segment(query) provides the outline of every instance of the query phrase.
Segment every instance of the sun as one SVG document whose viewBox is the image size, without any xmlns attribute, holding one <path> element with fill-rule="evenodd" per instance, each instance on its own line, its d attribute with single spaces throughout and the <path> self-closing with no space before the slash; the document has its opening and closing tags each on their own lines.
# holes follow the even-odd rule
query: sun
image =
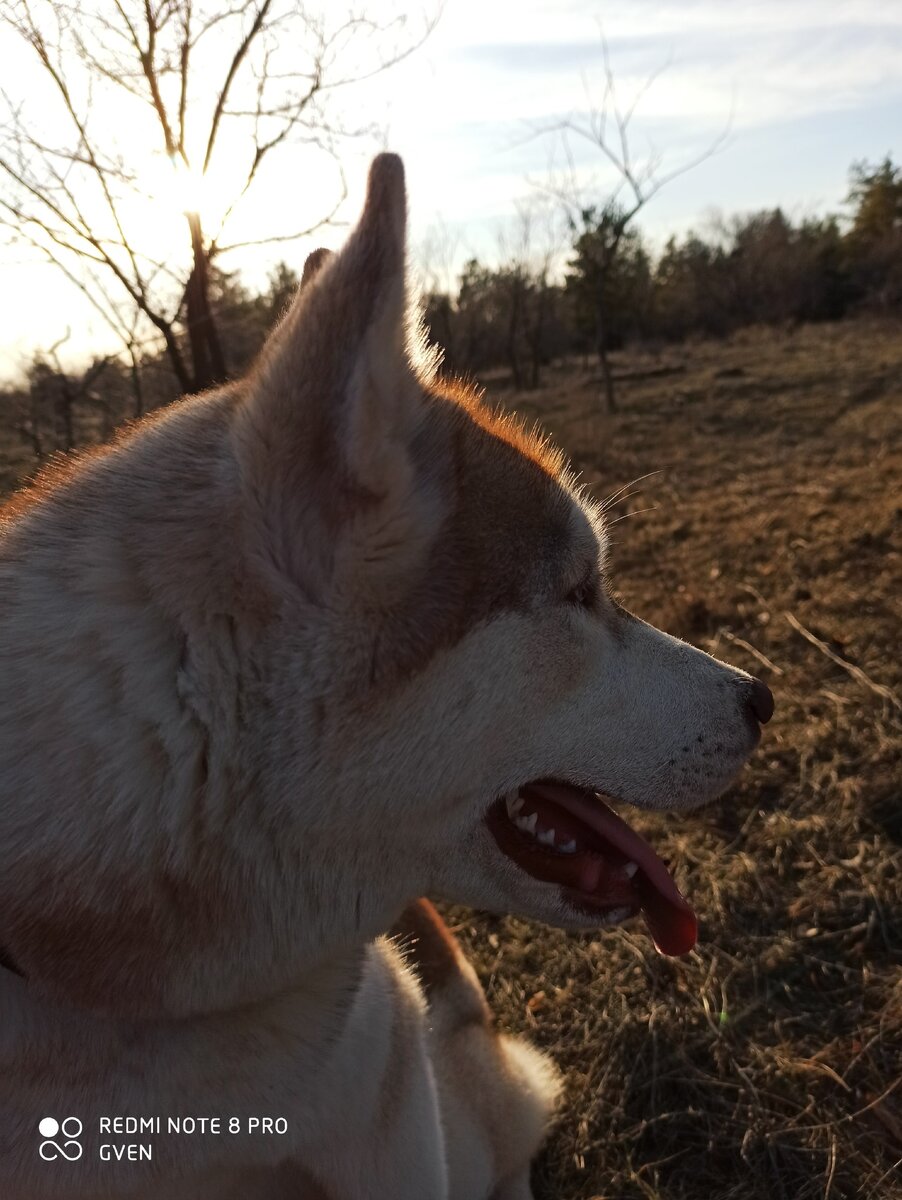
<svg viewBox="0 0 902 1200">
<path fill-rule="evenodd" d="M 184 214 L 197 214 L 205 225 L 213 218 L 215 209 L 214 192 L 210 178 L 200 170 L 187 164 L 180 158 L 173 158 L 160 163 L 161 168 L 157 189 L 159 194 L 158 198 L 173 212 Z"/>
<path fill-rule="evenodd" d="M 210 206 L 210 184 L 207 176 L 198 170 L 185 164 L 179 158 L 172 163 L 172 186 L 174 199 L 184 213 L 196 213 L 202 216 L 206 215 Z"/>
<path fill-rule="evenodd" d="M 192 215 L 198 216 L 203 230 L 216 230 L 221 223 L 228 207 L 228 199 L 234 195 L 234 182 L 224 177 L 223 170 L 214 162 L 206 172 L 179 156 L 170 157 L 163 154 L 154 154 L 141 173 L 144 194 L 156 206 L 160 218 L 167 223 Z"/>
</svg>

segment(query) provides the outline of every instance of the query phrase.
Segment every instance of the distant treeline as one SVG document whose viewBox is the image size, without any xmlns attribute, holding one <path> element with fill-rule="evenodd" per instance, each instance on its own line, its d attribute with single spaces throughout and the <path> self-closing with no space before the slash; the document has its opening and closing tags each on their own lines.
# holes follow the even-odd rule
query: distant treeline
<svg viewBox="0 0 902 1200">
<path fill-rule="evenodd" d="M 527 248 L 496 266 L 468 261 L 452 294 L 434 290 L 425 296 L 425 316 L 432 338 L 444 348 L 446 369 L 476 376 L 490 368 L 505 367 L 518 389 L 538 386 L 543 366 L 564 356 L 597 354 L 638 340 L 653 345 L 694 336 L 720 337 L 746 325 L 833 320 L 864 312 L 902 313 L 902 170 L 889 158 L 876 165 L 854 164 L 845 215 L 792 221 L 779 208 L 711 223 L 706 231 L 672 239 L 655 259 L 636 227 L 630 226 L 620 239 L 612 262 L 604 242 L 618 214 L 611 207 L 584 212 L 569 241 L 563 278 L 548 254 L 538 267 Z M 164 353 L 151 343 L 136 366 L 117 357 L 99 358 L 78 372 L 62 368 L 58 346 L 33 357 L 22 386 L 0 391 L 0 437 L 26 443 L 38 460 L 53 452 L 105 439 L 121 421 L 171 401 L 179 392 Z M 295 271 L 280 263 L 262 292 L 251 292 L 237 276 L 214 271 L 211 301 L 231 376 L 238 375 L 250 361 L 299 282 Z"/>
<path fill-rule="evenodd" d="M 154 343 L 141 357 L 139 370 L 116 355 L 94 360 L 83 370 L 73 371 L 62 367 L 59 355 L 61 345 L 35 355 L 27 367 L 24 386 L 0 390 L 0 443 L 12 434 L 27 443 L 39 461 L 52 453 L 106 440 L 120 423 L 178 399 L 180 390 L 165 352 Z M 211 282 L 211 299 L 231 378 L 237 376 L 247 367 L 299 285 L 299 275 L 282 262 L 273 269 L 263 292 L 251 292 L 237 276 L 214 271 Z"/>
<path fill-rule="evenodd" d="M 563 281 L 554 281 L 546 265 L 536 268 L 512 258 L 497 268 L 473 260 L 465 265 L 456 294 L 430 293 L 426 301 L 427 322 L 435 339 L 445 348 L 445 362 L 449 369 L 477 374 L 492 366 L 507 366 L 517 387 L 536 386 L 543 365 L 562 355 L 599 352 L 599 329 L 609 351 L 632 341 L 680 341 L 694 335 L 720 338 L 743 326 L 832 320 L 867 311 L 902 313 L 902 170 L 888 158 L 874 167 L 863 162 L 853 165 L 846 215 L 793 221 L 779 208 L 710 223 L 708 231 L 670 239 L 659 257 L 654 259 L 636 226 L 626 229 L 612 263 L 603 243 L 618 214 L 610 209 L 584 213 L 571 242 Z"/>
</svg>

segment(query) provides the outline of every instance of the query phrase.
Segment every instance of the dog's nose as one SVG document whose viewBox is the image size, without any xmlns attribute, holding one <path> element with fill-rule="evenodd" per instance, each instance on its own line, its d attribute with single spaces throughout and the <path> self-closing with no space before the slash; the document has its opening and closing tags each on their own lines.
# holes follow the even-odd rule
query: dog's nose
<svg viewBox="0 0 902 1200">
<path fill-rule="evenodd" d="M 766 724 L 774 714 L 774 700 L 772 692 L 762 680 L 756 678 L 751 681 L 748 697 L 749 706 L 757 721 L 761 724 Z"/>
</svg>

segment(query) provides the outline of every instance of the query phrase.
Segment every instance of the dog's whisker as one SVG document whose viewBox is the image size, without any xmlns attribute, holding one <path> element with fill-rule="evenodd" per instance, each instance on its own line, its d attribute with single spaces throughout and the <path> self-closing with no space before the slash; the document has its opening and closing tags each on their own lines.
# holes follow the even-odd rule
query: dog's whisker
<svg viewBox="0 0 902 1200">
<path fill-rule="evenodd" d="M 641 494 L 642 489 L 635 489 L 620 496 L 614 501 L 606 506 L 603 510 L 605 514 L 615 507 L 640 494 Z"/>
<path fill-rule="evenodd" d="M 600 502 L 601 511 L 605 512 L 614 504 L 626 498 L 623 494 L 636 485 L 653 476 L 662 473 L 660 469 L 639 476 L 627 482 L 614 492 Z"/>
<path fill-rule="evenodd" d="M 648 507 L 641 509 L 628 512 L 621 515 L 608 522 L 609 526 L 615 524 L 630 517 L 657 510 L 660 506 L 658 505 L 653 505 Z"/>
<path fill-rule="evenodd" d="M 649 472 L 645 474 L 635 477 L 631 480 L 626 482 L 619 488 L 606 497 L 603 503 L 607 504 L 617 499 L 620 494 L 625 491 L 648 478 L 652 475 L 661 472 Z"/>
</svg>

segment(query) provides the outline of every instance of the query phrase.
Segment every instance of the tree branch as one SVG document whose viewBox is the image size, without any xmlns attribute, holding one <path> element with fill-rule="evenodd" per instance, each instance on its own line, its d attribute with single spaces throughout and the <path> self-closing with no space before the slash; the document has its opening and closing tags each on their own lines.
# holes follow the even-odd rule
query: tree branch
<svg viewBox="0 0 902 1200">
<path fill-rule="evenodd" d="M 239 44 L 233 56 L 218 96 L 211 122 L 203 164 L 204 174 L 208 170 L 226 102 L 234 80 L 251 44 L 261 29 L 273 0 L 263 0 L 249 31 Z"/>
</svg>

